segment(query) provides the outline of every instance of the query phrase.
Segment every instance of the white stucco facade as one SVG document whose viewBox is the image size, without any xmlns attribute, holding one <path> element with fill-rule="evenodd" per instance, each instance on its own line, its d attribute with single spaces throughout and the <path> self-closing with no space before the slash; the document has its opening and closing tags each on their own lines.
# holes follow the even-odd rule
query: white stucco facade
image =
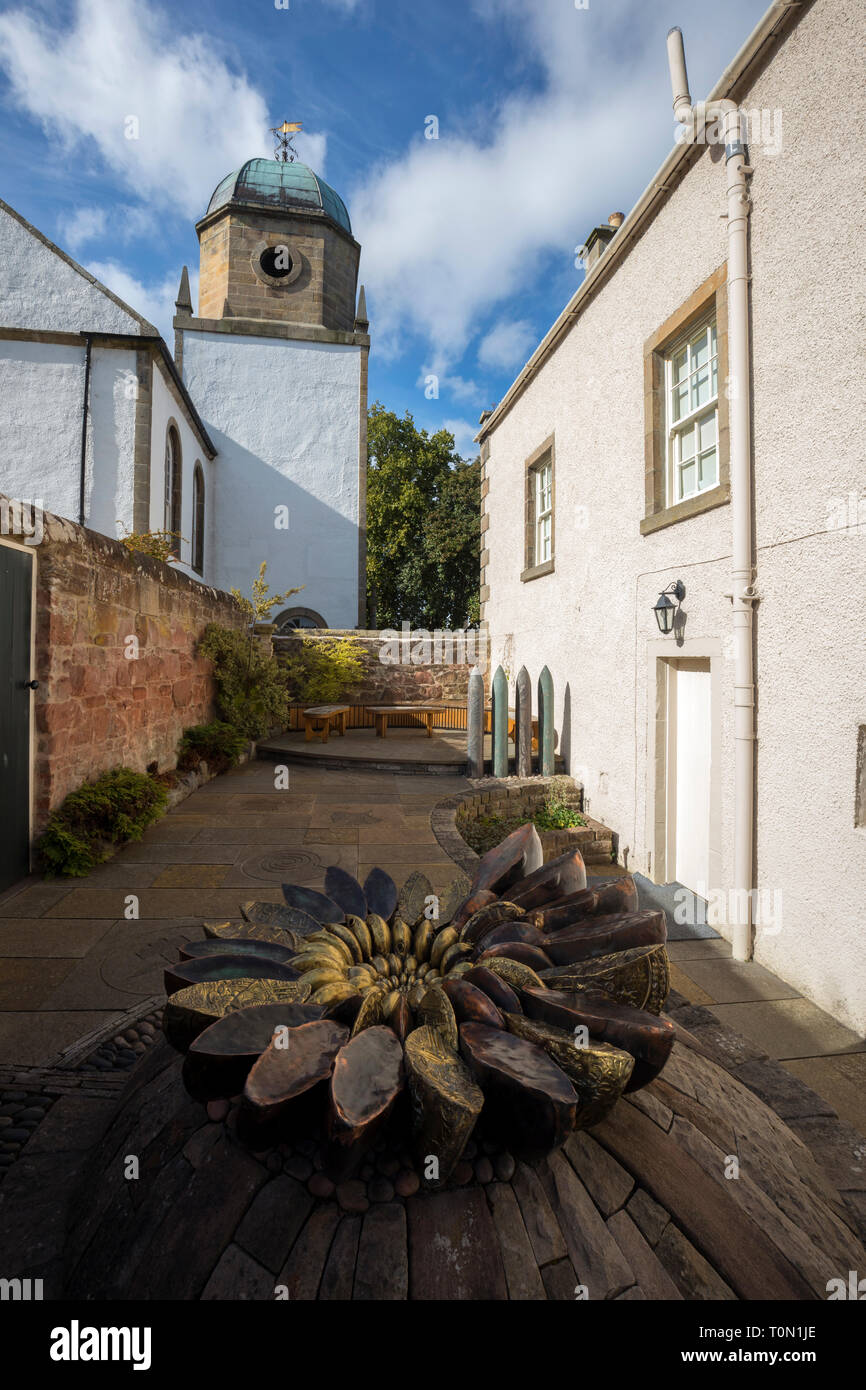
<svg viewBox="0 0 866 1390">
<path fill-rule="evenodd" d="M 265 559 L 270 587 L 275 593 L 303 585 L 303 591 L 292 602 L 317 611 L 331 628 L 354 627 L 358 621 L 359 558 L 358 523 L 360 503 L 359 434 L 362 382 L 362 349 L 351 344 L 185 329 L 183 333 L 183 376 L 219 454 L 213 472 L 213 524 L 218 537 L 211 581 L 221 588 L 247 591 Z"/>
<path fill-rule="evenodd" d="M 192 428 L 179 405 L 178 394 L 161 363 L 154 364 L 151 387 L 149 530 L 166 530 L 165 498 L 166 437 L 170 426 L 177 430 L 181 453 L 181 538 L 178 568 L 194 577 L 205 578 L 207 583 L 219 586 L 214 577 L 213 553 L 214 479 L 215 461 L 209 458 L 196 431 Z M 204 562 L 202 575 L 197 575 L 192 566 L 194 475 L 196 466 L 201 467 L 205 491 L 204 522 Z"/>
<path fill-rule="evenodd" d="M 863 370 L 854 345 L 862 342 L 864 265 L 862 190 L 852 175 L 866 136 L 859 80 L 849 57 L 862 39 L 862 10 L 856 0 L 816 0 L 739 101 L 743 107 L 782 113 L 782 146 L 775 155 L 752 148 L 751 214 L 757 724 L 755 886 L 762 893 L 781 893 L 781 916 L 756 926 L 754 957 L 850 1027 L 866 1031 L 866 954 L 863 950 L 866 828 L 855 826 L 855 770 L 859 727 L 866 723 L 866 646 L 858 633 L 866 601 L 866 524 L 841 529 L 838 518 L 851 495 L 866 523 L 866 477 L 859 428 Z M 620 862 L 665 882 L 665 673 L 670 662 L 707 659 L 712 691 L 712 778 L 709 888 L 725 891 L 733 882 L 733 653 L 731 637 L 731 505 L 723 505 L 643 535 L 645 453 L 644 344 L 726 262 L 725 165 L 706 150 L 650 220 L 526 386 L 487 428 L 486 605 L 494 665 L 505 660 L 512 680 L 525 664 L 534 682 L 546 663 L 554 676 L 560 750 L 585 787 L 589 811 L 617 833 Z M 555 442 L 555 571 L 523 583 L 525 461 L 552 435 Z M 686 583 L 684 642 L 661 638 L 651 609 L 660 591 L 677 578 Z M 820 135 L 833 119 L 833 158 Z"/>
</svg>

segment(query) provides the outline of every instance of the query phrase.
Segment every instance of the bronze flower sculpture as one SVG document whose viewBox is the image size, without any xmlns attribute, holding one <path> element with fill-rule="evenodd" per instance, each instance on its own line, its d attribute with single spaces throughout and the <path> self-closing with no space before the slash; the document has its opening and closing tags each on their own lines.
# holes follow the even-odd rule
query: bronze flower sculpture
<svg viewBox="0 0 866 1390">
<path fill-rule="evenodd" d="M 624 1091 L 636 1090 L 657 1075 L 670 1054 L 675 1028 L 658 1017 L 669 989 L 663 912 L 639 911 L 634 880 L 627 875 L 587 887 L 583 861 L 576 850 L 544 865 L 537 831 L 527 823 L 479 861 L 473 880 L 459 879 L 438 899 L 424 875 L 412 873 L 400 891 L 386 873 L 374 868 L 363 886 L 337 866 L 325 871 L 324 893 L 284 884 L 285 906 L 253 902 L 243 907 L 243 923 L 204 924 L 207 940 L 185 946 L 180 964 L 166 970 L 165 1034 L 187 1056 L 183 1074 L 189 1092 L 199 1100 L 243 1094 L 238 1133 L 258 1150 L 310 1123 L 324 1123 L 325 1169 L 338 1180 L 348 1175 L 396 1106 L 409 1114 L 419 1161 L 441 1183 L 452 1173 L 480 1116 L 485 1130 L 519 1152 L 538 1155 L 560 1145 L 571 1131 L 598 1122 Z"/>
</svg>

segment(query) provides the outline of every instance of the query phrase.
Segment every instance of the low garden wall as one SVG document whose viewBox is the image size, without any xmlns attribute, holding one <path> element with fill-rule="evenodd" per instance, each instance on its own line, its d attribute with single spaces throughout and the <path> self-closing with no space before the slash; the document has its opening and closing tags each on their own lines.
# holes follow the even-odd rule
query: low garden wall
<svg viewBox="0 0 866 1390">
<path fill-rule="evenodd" d="M 382 704 L 414 704 L 443 701 L 466 705 L 469 676 L 475 662 L 471 642 L 468 651 L 456 641 L 449 647 L 447 641 L 422 641 L 393 643 L 388 647 L 382 633 L 373 631 L 303 629 L 295 635 L 276 637 L 274 641 L 275 654 L 290 650 L 289 644 L 303 640 L 327 642 L 336 638 L 349 638 L 361 648 L 363 669 L 361 682 L 350 691 L 345 692 L 343 699 L 354 706 Z M 398 661 L 382 661 L 382 654 L 399 657 Z"/>
<path fill-rule="evenodd" d="M 471 825 L 494 819 L 519 823 L 531 820 L 553 794 L 582 817 L 585 824 L 570 828 L 539 831 L 545 863 L 571 849 L 579 849 L 587 865 L 603 865 L 611 863 L 616 847 L 611 830 L 583 813 L 583 788 L 569 776 L 549 777 L 489 779 L 474 781 L 472 789 L 438 803 L 431 816 L 431 826 L 441 847 L 471 876 L 479 856 L 461 833 Z"/>
<path fill-rule="evenodd" d="M 214 686 L 209 661 L 196 655 L 196 646 L 208 622 L 243 628 L 245 616 L 232 596 L 203 585 L 165 563 L 142 554 L 131 554 L 122 543 L 54 516 L 45 515 L 43 541 L 35 548 L 37 568 L 36 626 L 34 673 L 39 682 L 35 703 L 35 834 L 42 829 L 50 811 L 83 782 L 121 763 L 141 772 L 155 762 L 161 770 L 175 767 L 178 740 L 184 728 L 214 719 Z"/>
</svg>

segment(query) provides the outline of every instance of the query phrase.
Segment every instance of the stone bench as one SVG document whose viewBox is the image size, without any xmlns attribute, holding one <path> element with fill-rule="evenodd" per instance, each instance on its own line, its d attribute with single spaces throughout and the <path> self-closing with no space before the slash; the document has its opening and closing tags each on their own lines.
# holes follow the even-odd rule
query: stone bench
<svg viewBox="0 0 866 1390">
<path fill-rule="evenodd" d="M 317 737 L 324 743 L 328 741 L 332 725 L 337 734 L 344 737 L 346 730 L 346 722 L 350 709 L 349 705 L 325 705 L 307 708 L 303 712 L 305 735 L 305 742 Z"/>
</svg>

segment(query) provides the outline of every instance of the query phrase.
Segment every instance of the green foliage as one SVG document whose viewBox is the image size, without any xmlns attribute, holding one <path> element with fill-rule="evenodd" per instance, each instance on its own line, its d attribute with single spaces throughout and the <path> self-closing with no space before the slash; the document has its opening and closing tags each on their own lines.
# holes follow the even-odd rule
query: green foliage
<svg viewBox="0 0 866 1390">
<path fill-rule="evenodd" d="M 184 538 L 177 532 L 159 530 L 140 533 L 128 532 L 119 538 L 130 553 L 142 553 L 167 563 L 174 563 L 179 559 L 180 545 Z M 117 525 L 124 525 L 121 521 Z"/>
<path fill-rule="evenodd" d="M 343 697 L 360 682 L 363 672 L 363 648 L 351 638 L 329 639 L 296 636 L 284 645 L 280 658 L 291 702 L 309 705 L 334 703 Z"/>
<path fill-rule="evenodd" d="M 424 430 L 418 430 L 408 410 L 402 419 L 378 402 L 370 410 L 368 428 L 367 517 L 368 572 L 368 621 L 375 627 L 399 627 L 403 620 L 428 629 L 459 628 L 478 619 L 480 482 L 480 461 L 466 462 L 456 453 L 453 435 L 443 428 L 431 436 Z"/>
<path fill-rule="evenodd" d="M 533 818 L 535 826 L 539 831 L 570 828 L 584 826 L 586 821 L 563 796 L 561 792 L 552 789 L 548 794 L 542 807 L 538 810 Z"/>
<path fill-rule="evenodd" d="M 473 818 L 466 814 L 458 812 L 458 828 L 462 837 L 477 853 L 482 854 L 495 847 L 510 834 L 526 822 L 526 815 L 521 813 L 507 818 L 497 814 Z M 557 789 L 551 788 L 545 799 L 532 816 L 532 821 L 539 832 L 584 826 L 588 822 L 572 806 Z"/>
<path fill-rule="evenodd" d="M 217 707 L 221 719 L 231 725 L 248 740 L 265 737 L 275 726 L 285 727 L 288 721 L 289 700 L 285 676 L 276 658 L 262 650 L 252 634 L 209 623 L 199 644 L 199 653 L 211 659 L 217 690 Z"/>
<path fill-rule="evenodd" d="M 208 724 L 192 726 L 184 730 L 178 748 L 178 770 L 186 771 L 196 768 L 201 761 L 206 761 L 209 770 L 218 773 L 236 765 L 247 741 L 242 733 L 228 722 L 214 721 Z"/>
<path fill-rule="evenodd" d="M 152 776 L 124 767 L 118 767 L 100 775 L 94 782 L 86 783 L 68 795 L 60 807 L 52 813 L 38 847 L 45 871 L 50 876 L 57 874 L 80 877 L 111 856 L 114 846 L 127 841 L 140 839 L 145 828 L 163 814 L 167 799 L 167 788 Z"/>
<path fill-rule="evenodd" d="M 269 620 L 272 609 L 282 604 L 290 597 L 300 592 L 306 586 L 294 587 L 282 594 L 269 595 L 269 586 L 266 580 L 267 561 L 262 561 L 258 576 L 253 582 L 251 588 L 251 599 L 244 596 L 234 587 L 230 591 L 240 605 L 251 622 L 265 622 Z"/>
</svg>

